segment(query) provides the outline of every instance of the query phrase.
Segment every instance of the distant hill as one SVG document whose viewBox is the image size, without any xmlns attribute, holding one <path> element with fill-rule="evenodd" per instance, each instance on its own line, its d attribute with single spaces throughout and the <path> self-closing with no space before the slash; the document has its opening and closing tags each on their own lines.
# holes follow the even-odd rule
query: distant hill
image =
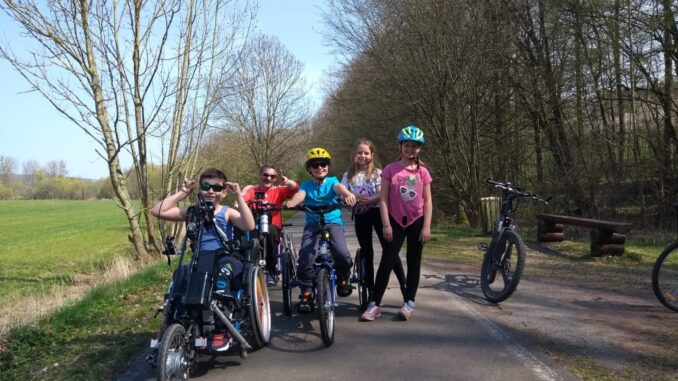
<svg viewBox="0 0 678 381">
<path fill-rule="evenodd" d="M 12 174 L 12 179 L 19 182 L 24 182 L 25 180 L 26 175 L 22 174 Z M 101 179 L 94 179 L 75 177 L 67 176 L 65 177 L 75 179 L 82 180 L 88 182 L 93 183 L 100 180 Z"/>
</svg>

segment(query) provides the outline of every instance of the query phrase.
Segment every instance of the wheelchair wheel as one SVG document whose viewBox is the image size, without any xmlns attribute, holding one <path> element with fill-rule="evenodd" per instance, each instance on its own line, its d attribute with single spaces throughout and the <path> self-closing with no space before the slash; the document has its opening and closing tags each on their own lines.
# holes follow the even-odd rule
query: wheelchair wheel
<svg viewBox="0 0 678 381">
<path fill-rule="evenodd" d="M 271 322 L 270 301 L 264 273 L 259 266 L 251 266 L 248 279 L 248 291 L 250 299 L 249 308 L 249 315 L 254 341 L 254 347 L 258 349 L 266 345 L 270 342 Z"/>
<path fill-rule="evenodd" d="M 319 314 L 321 333 L 323 343 L 328 347 L 333 344 L 334 337 L 335 319 L 334 301 L 335 297 L 335 288 L 333 288 L 330 274 L 326 268 L 321 268 L 318 273 L 317 292 L 316 296 Z"/>
<path fill-rule="evenodd" d="M 291 257 L 287 251 L 286 251 L 281 254 L 280 260 L 281 266 L 281 278 L 283 297 L 283 307 L 285 315 L 290 316 L 292 313 L 292 286 L 291 284 L 293 276 L 293 266 L 291 262 Z"/>
<path fill-rule="evenodd" d="M 356 253 L 355 260 L 355 275 L 358 287 L 359 307 L 361 312 L 364 312 L 367 308 L 368 302 L 368 291 L 366 281 L 366 268 L 365 258 L 360 249 L 358 249 Z"/>
<path fill-rule="evenodd" d="M 186 329 L 180 324 L 174 323 L 165 330 L 158 353 L 157 364 L 157 379 L 162 381 L 187 380 L 189 376 L 191 360 L 193 351 L 190 347 L 190 339 L 187 335 Z"/>
</svg>

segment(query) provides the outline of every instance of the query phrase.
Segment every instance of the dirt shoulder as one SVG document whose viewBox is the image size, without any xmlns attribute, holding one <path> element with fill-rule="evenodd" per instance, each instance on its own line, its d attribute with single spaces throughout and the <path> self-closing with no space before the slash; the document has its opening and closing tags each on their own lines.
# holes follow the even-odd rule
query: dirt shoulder
<svg viewBox="0 0 678 381">
<path fill-rule="evenodd" d="M 651 284 L 651 267 L 644 266 L 597 265 L 591 262 L 565 261 L 560 257 L 568 255 L 540 245 L 529 245 L 525 273 L 517 290 L 511 298 L 499 305 L 487 303 L 483 298 L 478 279 L 480 268 L 480 257 L 477 266 L 429 258 L 424 259 L 425 268 L 443 275 L 449 290 L 479 306 L 495 322 L 511 329 L 564 365 L 583 380 L 678 380 L 678 314 L 663 307 L 654 296 Z"/>
</svg>

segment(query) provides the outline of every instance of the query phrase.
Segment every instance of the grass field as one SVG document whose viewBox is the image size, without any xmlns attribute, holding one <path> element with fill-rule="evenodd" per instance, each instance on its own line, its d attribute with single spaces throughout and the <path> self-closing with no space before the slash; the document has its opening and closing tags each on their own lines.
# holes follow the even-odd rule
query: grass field
<svg viewBox="0 0 678 381">
<path fill-rule="evenodd" d="M 117 257 L 130 255 L 130 245 L 127 239 L 128 227 L 125 216 L 113 201 L 82 201 L 37 200 L 33 201 L 0 201 L 0 288 L 3 292 L 0 296 L 0 305 L 35 293 L 48 292 L 55 287 L 73 284 L 78 281 L 77 274 L 91 274 L 99 271 L 112 263 Z"/>
</svg>

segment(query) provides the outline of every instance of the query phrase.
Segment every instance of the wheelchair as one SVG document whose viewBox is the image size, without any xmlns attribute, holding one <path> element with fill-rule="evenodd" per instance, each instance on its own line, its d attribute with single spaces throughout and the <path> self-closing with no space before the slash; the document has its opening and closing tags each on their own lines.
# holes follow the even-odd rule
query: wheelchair
<svg viewBox="0 0 678 381">
<path fill-rule="evenodd" d="M 219 229 L 213 222 L 213 206 L 199 195 L 197 204 L 189 207 L 187 214 L 187 232 L 182 242 L 179 263 L 168 288 L 161 311 L 163 319 L 157 339 L 151 340 L 151 351 L 147 359 L 156 368 L 158 380 L 187 380 L 198 361 L 198 354 L 216 354 L 209 344 L 209 336 L 216 332 L 227 334 L 230 348 L 239 348 L 241 357 L 246 358 L 249 351 L 261 348 L 269 343 L 271 331 L 271 317 L 268 291 L 263 270 L 255 259 L 240 254 L 244 252 L 237 241 L 227 241 L 218 233 L 225 249 L 224 253 L 209 251 L 201 253 L 197 246 L 203 229 Z M 242 278 L 229 282 L 239 286 L 228 293 L 219 293 L 215 286 L 216 270 L 219 254 L 231 255 L 241 260 L 243 265 Z M 182 265 L 187 240 L 191 240 L 191 248 L 195 249 L 188 264 Z M 166 245 L 166 255 L 176 254 L 173 245 Z"/>
</svg>

